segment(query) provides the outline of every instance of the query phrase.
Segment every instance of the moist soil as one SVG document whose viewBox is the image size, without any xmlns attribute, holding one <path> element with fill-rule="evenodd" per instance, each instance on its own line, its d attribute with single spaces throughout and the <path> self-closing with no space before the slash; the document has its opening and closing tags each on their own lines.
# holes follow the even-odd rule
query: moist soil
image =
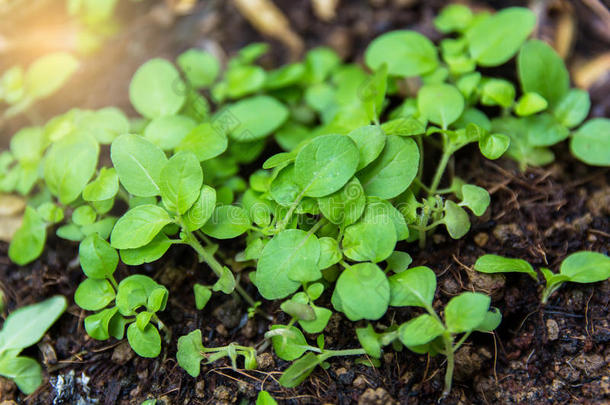
<svg viewBox="0 0 610 405">
<path fill-rule="evenodd" d="M 542 286 L 526 275 L 483 275 L 470 268 L 481 254 L 492 253 L 525 259 L 535 266 L 556 269 L 567 254 L 581 249 L 610 253 L 610 169 L 588 167 L 574 160 L 564 144 L 554 149 L 558 162 L 544 168 L 520 172 L 513 162 L 503 159 L 494 163 L 481 157 L 474 147 L 461 150 L 450 169 L 453 173 L 490 191 L 493 203 L 482 218 L 472 218 L 473 227 L 465 238 L 454 242 L 442 229 L 432 236 L 424 251 L 411 244 L 399 247 L 413 255 L 413 265 L 426 265 L 435 270 L 439 282 L 434 306 L 438 308 L 464 290 L 486 292 L 503 314 L 503 322 L 494 334 L 474 334 L 457 353 L 454 388 L 443 404 L 529 403 L 544 404 L 573 403 L 596 404 L 610 402 L 610 281 L 590 285 L 566 284 L 542 307 L 539 299 Z M 83 329 L 83 319 L 88 314 L 73 303 L 40 343 L 24 352 L 45 364 L 47 383 L 25 398 L 10 381 L 0 378 L 0 401 L 34 404 L 138 404 L 151 397 L 169 404 L 214 404 L 253 403 L 259 390 L 268 390 L 280 403 L 381 404 L 436 404 L 442 391 L 445 364 L 441 356 L 431 358 L 404 351 L 387 350 L 378 367 L 373 368 L 349 358 L 334 358 L 326 370 L 319 368 L 297 389 L 283 389 L 276 381 L 289 364 L 277 358 L 269 348 L 259 355 L 259 370 L 233 370 L 227 361 L 204 366 L 198 379 L 191 378 L 175 362 L 177 338 L 200 327 L 206 346 L 222 346 L 231 342 L 261 346 L 270 323 L 262 317 L 247 318 L 247 304 L 232 297 L 214 296 L 203 311 L 196 311 L 192 287 L 195 282 L 211 284 L 210 269 L 197 263 L 194 252 L 177 246 L 156 263 L 135 268 L 119 265 L 118 278 L 137 272 L 152 276 L 171 291 L 167 309 L 159 316 L 173 333 L 158 359 L 146 359 L 136 356 L 125 342 L 90 340 Z M 121 15 L 133 22 L 86 62 L 69 87 L 51 101 L 40 104 L 37 114 L 46 119 L 73 106 L 96 108 L 112 104 L 131 111 L 126 95 L 130 77 L 140 63 L 153 56 L 174 57 L 188 47 L 218 45 L 229 55 L 251 41 L 263 40 L 229 2 L 212 1 L 199 3 L 192 15 L 169 21 L 160 17 L 154 1 L 121 8 Z M 431 21 L 444 1 L 364 1 L 342 2 L 334 23 L 325 23 L 314 17 L 308 1 L 277 1 L 308 48 L 322 44 L 334 46 L 348 59 L 360 60 L 365 45 L 378 34 L 396 28 L 415 28 L 435 39 Z M 6 244 L 0 244 L 0 283 L 9 311 L 57 293 L 72 297 L 83 276 L 77 261 L 77 245 L 50 236 L 43 256 L 23 269 L 9 262 Z M 593 28 L 591 12 L 580 5 L 574 8 L 579 24 L 574 57 L 586 58 L 608 47 L 608 40 Z M 335 313 L 325 331 L 326 347 L 339 349 L 356 347 L 355 324 Z M 608 116 L 608 79 L 592 89 L 593 115 Z M 374 324 L 379 329 L 408 320 L 420 312 L 407 308 L 396 308 Z M 290 55 L 282 45 L 272 40 L 272 52 L 263 62 L 271 67 L 288 61 Z M 265 302 L 261 308 L 279 324 L 289 321 L 277 303 Z M 221 246 L 229 258 L 244 246 L 238 243 Z M 256 298 L 258 293 L 243 274 L 242 285 Z M 503 7 L 521 2 L 491 2 L 483 6 Z M 19 118 L 8 123 L 9 131 L 25 124 Z"/>
</svg>

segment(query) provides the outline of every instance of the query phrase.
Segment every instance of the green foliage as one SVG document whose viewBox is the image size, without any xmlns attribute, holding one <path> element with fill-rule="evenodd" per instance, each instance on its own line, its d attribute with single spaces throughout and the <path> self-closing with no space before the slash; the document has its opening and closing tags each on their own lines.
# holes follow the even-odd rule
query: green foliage
<svg viewBox="0 0 610 405">
<path fill-rule="evenodd" d="M 23 307 L 12 312 L 6 319 L 0 332 L 0 375 L 14 381 L 20 390 L 27 395 L 32 393 L 42 384 L 42 368 L 35 359 L 18 355 L 22 350 L 37 343 L 67 308 L 67 300 L 62 296 L 54 296 L 44 301 Z"/>
</svg>

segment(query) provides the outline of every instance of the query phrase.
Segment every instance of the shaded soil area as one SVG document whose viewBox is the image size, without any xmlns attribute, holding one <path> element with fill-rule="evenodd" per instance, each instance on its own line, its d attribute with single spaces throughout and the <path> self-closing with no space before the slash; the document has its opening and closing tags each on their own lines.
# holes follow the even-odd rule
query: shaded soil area
<svg viewBox="0 0 610 405">
<path fill-rule="evenodd" d="M 591 285 L 567 284 L 551 297 L 547 306 L 539 306 L 541 286 L 526 275 L 490 276 L 476 273 L 470 268 L 481 254 L 493 253 L 522 258 L 537 268 L 544 266 L 555 270 L 566 255 L 577 250 L 593 250 L 608 254 L 610 243 L 610 170 L 585 166 L 573 160 L 564 145 L 555 149 L 558 164 L 521 173 L 511 161 L 489 162 L 472 149 L 461 150 L 452 169 L 457 175 L 490 191 L 493 204 L 482 218 L 473 218 L 473 228 L 463 240 L 453 241 L 440 229 L 423 252 L 413 245 L 403 247 L 413 256 L 414 265 L 427 265 L 436 271 L 439 285 L 435 302 L 436 309 L 463 290 L 480 291 L 492 295 L 492 304 L 501 310 L 504 320 L 494 335 L 474 334 L 458 353 L 454 389 L 445 404 L 600 403 L 610 400 L 610 323 L 609 319 L 610 281 Z M 91 340 L 84 331 L 83 320 L 87 313 L 73 304 L 38 346 L 25 351 L 45 364 L 50 382 L 25 399 L 12 383 L 0 378 L 0 399 L 30 404 L 75 404 L 80 403 L 133 404 L 152 397 L 170 404 L 219 404 L 252 403 L 260 389 L 266 389 L 282 403 L 385 404 L 435 404 L 443 389 L 444 359 L 387 350 L 379 367 L 371 368 L 349 359 L 334 359 L 327 370 L 319 369 L 297 389 L 287 390 L 276 384 L 281 372 L 289 365 L 266 351 L 259 355 L 259 371 L 232 370 L 226 361 L 203 367 L 199 379 L 190 378 L 175 362 L 176 338 L 200 327 L 206 346 L 221 346 L 236 341 L 243 345 L 262 345 L 269 322 L 259 317 L 248 319 L 246 304 L 231 297 L 214 296 L 203 311 L 196 311 L 192 287 L 194 283 L 211 284 L 210 269 L 197 263 L 195 253 L 185 248 L 175 247 L 159 262 L 137 268 L 118 267 L 118 279 L 136 272 L 148 274 L 169 288 L 170 300 L 160 317 L 173 333 L 158 359 L 137 358 L 125 342 Z M 127 97 L 129 80 L 140 63 L 153 56 L 173 57 L 190 46 L 218 47 L 228 55 L 250 42 L 263 39 L 237 12 L 231 2 L 202 1 L 192 15 L 168 22 L 149 2 L 132 6 L 124 14 L 135 21 L 89 60 L 67 88 L 39 106 L 39 117 L 47 117 L 73 106 L 95 108 L 114 104 L 131 112 Z M 366 44 L 379 33 L 398 28 L 415 28 L 435 38 L 431 20 L 445 1 L 343 1 L 334 23 L 324 23 L 314 17 L 308 1 L 276 1 L 292 21 L 294 30 L 304 38 L 307 48 L 326 43 L 340 49 L 344 57 L 358 61 Z M 82 278 L 75 245 L 52 237 L 41 259 L 22 269 L 8 262 L 6 244 L 0 244 L 0 287 L 5 293 L 8 311 L 58 293 L 71 297 Z M 588 21 L 588 9 L 574 5 L 580 26 L 575 45 L 578 57 L 587 58 L 608 48 L 608 43 Z M 339 349 L 356 347 L 355 324 L 335 314 L 325 332 L 327 347 Z M 608 79 L 592 89 L 593 115 L 609 115 Z M 399 307 L 375 324 L 380 330 L 394 322 L 404 322 L 420 312 Z M 286 62 L 290 55 L 282 45 L 272 40 L 273 51 L 263 62 L 270 66 Z M 280 323 L 289 321 L 277 304 L 265 303 L 262 308 Z M 26 123 L 22 117 L 8 123 L 8 133 Z M 244 287 L 254 296 L 257 290 L 242 277 Z M 241 246 L 223 246 L 226 252 L 238 251 Z M 520 3 L 494 1 L 493 7 Z"/>
</svg>

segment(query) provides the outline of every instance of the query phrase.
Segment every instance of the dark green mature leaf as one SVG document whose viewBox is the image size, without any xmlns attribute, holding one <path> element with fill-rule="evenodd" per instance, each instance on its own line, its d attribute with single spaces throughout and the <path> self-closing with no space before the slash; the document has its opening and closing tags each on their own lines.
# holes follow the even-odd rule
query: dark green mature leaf
<svg viewBox="0 0 610 405">
<path fill-rule="evenodd" d="M 466 32 L 470 55 L 480 66 L 497 66 L 506 62 L 515 54 L 534 28 L 536 21 L 535 14 L 526 8 L 512 7 L 502 10 L 489 17 L 480 20 Z"/>
<path fill-rule="evenodd" d="M 160 181 L 159 185 L 163 203 L 169 210 L 181 215 L 188 211 L 200 195 L 200 191 L 203 181 L 203 172 L 196 156 L 190 152 L 178 152 L 170 158 L 162 170 L 160 176 Z"/>
<path fill-rule="evenodd" d="M 536 93 L 543 97 L 548 102 L 551 107 L 555 106 L 565 95 L 569 88 L 569 73 L 561 57 L 547 44 L 539 40 L 533 39 L 525 43 L 519 52 L 517 60 L 518 73 L 522 88 L 525 93 L 532 92 Z"/>
<path fill-rule="evenodd" d="M 130 100 L 135 109 L 144 116 L 151 119 L 157 117 L 171 115 L 176 113 L 180 110 L 186 99 L 186 87 L 178 72 L 171 63 L 163 59 L 156 58 L 148 61 L 139 68 L 134 75 L 130 84 L 129 91 Z"/>
<path fill-rule="evenodd" d="M 365 53 L 365 61 L 368 67 L 376 71 L 383 63 L 387 64 L 388 70 L 388 74 L 398 76 L 407 77 L 418 76 L 434 70 L 438 64 L 438 58 L 436 49 L 431 41 L 423 35 L 413 31 L 392 31 L 378 37 L 370 43 Z"/>
<path fill-rule="evenodd" d="M 312 197 L 322 197 L 338 190 L 345 185 L 354 174 L 358 165 L 359 159 L 358 149 L 351 138 L 341 135 L 326 135 L 315 138 L 299 151 L 295 161 L 295 174 L 296 180 L 304 191 L 304 195 Z"/>
<path fill-rule="evenodd" d="M 560 274 L 568 276 L 570 282 L 587 283 L 591 283 L 605 280 L 610 278 L 610 257 L 598 252 L 581 251 L 570 255 L 561 263 Z"/>
<path fill-rule="evenodd" d="M 152 197 L 160 194 L 160 187 L 159 187 L 161 172 L 167 161 L 166 157 L 162 150 L 153 144 L 138 135 L 127 134 L 119 137 L 112 143 L 111 150 L 111 159 L 119 177 L 121 183 L 129 193 L 141 197 Z"/>
<path fill-rule="evenodd" d="M 173 221 L 164 209 L 155 205 L 145 204 L 131 209 L 117 221 L 111 235 L 111 246 L 117 249 L 134 249 L 145 245 L 152 241 L 155 236 L 160 232 L 162 228 Z"/>
<path fill-rule="evenodd" d="M 500 273 L 517 272 L 529 274 L 534 280 L 538 279 L 537 274 L 529 263 L 521 259 L 508 258 L 492 254 L 488 254 L 478 258 L 474 266 L 474 269 L 481 272 L 490 274 L 493 273 Z"/>
<path fill-rule="evenodd" d="M 363 319 L 375 320 L 381 318 L 386 312 L 390 299 L 390 288 L 389 283 L 384 273 L 377 265 L 370 263 L 359 263 L 345 269 L 338 278 L 333 296 L 337 296 L 341 304 L 340 310 L 352 321 Z"/>
<path fill-rule="evenodd" d="M 93 233 L 85 238 L 79 245 L 79 259 L 83 272 L 90 278 L 100 279 L 109 278 L 114 272 L 118 264 L 119 257 L 117 251 L 105 240 L 100 237 L 97 233 Z"/>
<path fill-rule="evenodd" d="M 77 199 L 95 172 L 97 164 L 99 152 L 99 146 L 96 140 L 90 134 L 83 132 L 76 132 L 65 137 L 53 144 L 46 154 L 44 164 L 44 177 L 48 188 L 53 195 L 57 196 L 62 204 L 68 204 Z"/>
<path fill-rule="evenodd" d="M 391 135 L 387 137 L 385 147 L 378 158 L 358 173 L 358 177 L 367 195 L 388 199 L 396 197 L 409 187 L 416 175 L 418 170 L 420 157 L 419 150 L 415 142 L 409 138 L 403 138 Z"/>
<path fill-rule="evenodd" d="M 46 237 L 46 224 L 43 220 L 38 212 L 33 208 L 28 206 L 25 210 L 22 225 L 13 236 L 8 252 L 10 260 L 15 263 L 22 266 L 31 262 L 40 256 L 44 248 Z"/>
<path fill-rule="evenodd" d="M 580 160 L 590 165 L 601 166 L 610 166 L 610 119 L 604 118 L 595 118 L 587 122 L 574 133 L 570 143 L 570 147 L 572 154 Z"/>
<path fill-rule="evenodd" d="M 452 333 L 470 332 L 474 330 L 485 320 L 490 304 L 490 297 L 480 293 L 465 292 L 451 299 L 445 308 L 445 322 L 448 330 Z"/>
<path fill-rule="evenodd" d="M 46 332 L 61 315 L 65 310 L 67 306 L 66 299 L 62 296 L 55 296 L 35 304 L 22 307 L 10 313 L 6 319 L 0 332 L 0 354 L 9 350 L 22 349 L 28 347 L 39 341 Z"/>
<path fill-rule="evenodd" d="M 265 246 L 258 262 L 256 274 L 256 286 L 263 297 L 267 299 L 278 299 L 283 298 L 297 291 L 302 281 L 313 281 L 321 278 L 321 273 L 318 267 L 318 261 L 320 257 L 320 243 L 315 235 L 310 235 L 305 231 L 294 229 L 289 229 L 281 232 L 275 236 Z"/>
</svg>

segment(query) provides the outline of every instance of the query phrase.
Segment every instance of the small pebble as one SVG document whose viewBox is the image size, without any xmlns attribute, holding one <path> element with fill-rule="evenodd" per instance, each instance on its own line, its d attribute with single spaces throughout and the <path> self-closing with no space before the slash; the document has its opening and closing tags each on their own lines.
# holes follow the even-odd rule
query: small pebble
<svg viewBox="0 0 610 405">
<path fill-rule="evenodd" d="M 558 339 L 559 335 L 559 327 L 557 323 L 554 319 L 547 319 L 546 324 L 548 336 L 549 341 L 554 341 Z"/>
</svg>

